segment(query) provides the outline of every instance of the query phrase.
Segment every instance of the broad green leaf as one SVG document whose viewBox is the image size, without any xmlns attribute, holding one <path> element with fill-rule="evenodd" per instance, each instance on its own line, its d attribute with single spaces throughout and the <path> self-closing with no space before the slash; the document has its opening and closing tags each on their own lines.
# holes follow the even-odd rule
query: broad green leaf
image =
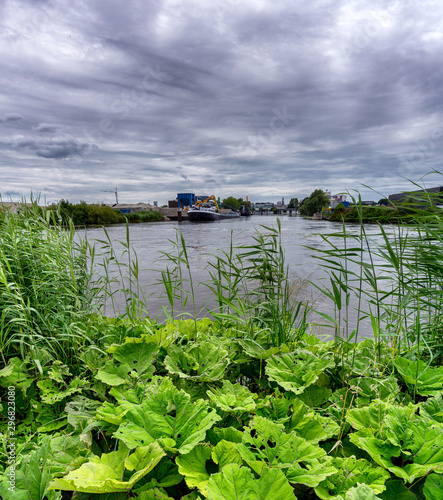
<svg viewBox="0 0 443 500">
<path fill-rule="evenodd" d="M 441 500 L 443 491 L 443 475 L 439 474 L 430 474 L 426 479 L 423 489 L 423 493 L 426 499 L 427 500 Z"/>
<path fill-rule="evenodd" d="M 394 459 L 401 457 L 401 448 L 393 444 L 388 441 L 373 437 L 372 432 L 365 429 L 349 435 L 350 441 L 358 447 L 367 452 L 376 463 L 390 471 L 399 477 L 407 481 L 409 480 L 409 476 L 404 468 L 394 465 Z M 399 460 L 395 460 L 397 463 Z"/>
<path fill-rule="evenodd" d="M 348 386 L 335 391 L 330 400 L 339 406 L 343 406 L 346 402 L 346 407 L 359 407 L 367 406 L 376 400 L 382 400 L 386 402 L 391 402 L 396 398 L 400 391 L 396 379 L 392 377 L 385 379 L 377 379 L 370 377 L 362 377 L 349 380 Z"/>
<path fill-rule="evenodd" d="M 443 398 L 441 394 L 435 397 L 428 398 L 426 402 L 422 403 L 420 410 L 420 414 L 427 416 L 431 419 L 441 423 L 443 423 Z"/>
<path fill-rule="evenodd" d="M 345 495 L 345 500 L 381 500 L 379 496 L 377 496 L 371 488 L 365 484 L 364 484 L 358 482 L 356 486 L 348 490 Z"/>
<path fill-rule="evenodd" d="M 259 343 L 253 340 L 241 339 L 243 340 L 238 340 L 239 345 L 240 345 L 245 353 L 249 356 L 256 359 L 265 360 L 272 356 L 278 354 L 282 354 L 290 352 L 290 349 L 288 345 L 284 344 L 266 349 L 262 347 Z"/>
<path fill-rule="evenodd" d="M 376 463 L 382 466 L 404 480 L 410 482 L 431 472 L 443 472 L 443 424 L 430 420 L 426 417 L 421 417 L 415 414 L 416 405 L 410 405 L 406 407 L 397 407 L 389 404 L 378 430 L 364 428 L 361 420 L 359 421 L 360 431 L 350 434 L 350 439 L 354 444 L 368 453 Z M 351 411 L 358 412 L 364 409 Z"/>
<path fill-rule="evenodd" d="M 224 440 L 235 443 L 241 443 L 243 434 L 242 432 L 232 427 L 222 428 L 214 427 L 207 431 L 207 437 L 210 443 L 215 446 L 217 444 L 221 441 Z"/>
<path fill-rule="evenodd" d="M 206 486 L 210 476 L 206 469 L 206 463 L 211 457 L 211 449 L 209 446 L 200 444 L 194 447 L 190 452 L 185 455 L 180 456 L 175 459 L 178 466 L 179 473 L 185 476 L 185 482 L 190 489 L 197 488 L 204 494 L 206 493 Z"/>
<path fill-rule="evenodd" d="M 218 380 L 222 377 L 225 370 L 229 364 L 228 352 L 214 343 L 206 341 L 194 344 L 188 344 L 187 349 L 184 346 L 170 345 L 167 350 L 168 354 L 165 359 L 164 364 L 169 373 L 180 376 L 179 377 L 201 382 L 209 382 Z"/>
<path fill-rule="evenodd" d="M 330 476 L 320 483 L 315 489 L 315 493 L 323 500 L 331 500 L 336 498 L 344 497 L 347 491 L 354 487 L 359 483 L 363 483 L 370 487 L 372 491 L 376 494 L 383 492 L 385 488 L 384 483 L 391 476 L 388 472 L 382 468 L 376 466 L 364 459 L 356 459 L 354 456 L 349 458 L 332 458 L 331 465 L 338 469 L 336 473 Z"/>
<path fill-rule="evenodd" d="M 117 364 L 112 360 L 108 360 L 104 366 L 98 372 L 96 376 L 97 379 L 108 385 L 114 386 L 118 386 L 128 382 L 130 369 L 129 365 L 125 364 Z"/>
<path fill-rule="evenodd" d="M 23 458 L 19 469 L 15 471 L 15 490 L 11 491 L 11 485 L 9 481 L 9 474 L 13 473 L 12 469 L 7 469 L 4 479 L 0 484 L 0 495 L 3 500 L 41 500 L 47 497 L 50 500 L 54 500 L 59 498 L 59 494 L 55 492 L 48 492 L 49 484 L 52 478 L 49 465 L 50 453 L 50 437 L 46 436 L 43 440 L 39 448 Z"/>
<path fill-rule="evenodd" d="M 122 423 L 115 434 L 117 438 L 121 439 L 128 447 L 133 448 L 151 443 L 161 438 L 172 438 L 175 442 L 175 447 L 181 455 L 190 452 L 194 446 L 205 439 L 206 431 L 221 419 L 216 413 L 206 402 L 202 400 L 192 403 L 188 394 L 173 387 L 167 378 L 159 388 L 159 393 L 150 395 L 142 404 L 129 409 L 122 419 Z"/>
<path fill-rule="evenodd" d="M 48 405 L 35 400 L 31 400 L 30 404 L 35 414 L 35 421 L 42 425 L 37 428 L 37 432 L 41 433 L 52 432 L 63 427 L 67 425 L 68 421 L 67 422 L 66 414 L 60 412 L 56 406 L 52 405 Z"/>
<path fill-rule="evenodd" d="M 128 482 L 133 485 L 137 482 L 155 467 L 165 454 L 164 452 L 156 442 L 148 446 L 137 448 L 134 452 L 125 459 L 125 466 L 126 470 L 135 471 Z"/>
<path fill-rule="evenodd" d="M 161 461 L 157 465 L 154 469 L 147 474 L 146 479 L 150 485 L 153 484 L 162 488 L 166 488 L 177 485 L 183 480 L 183 476 L 178 473 L 178 466 L 168 457 L 163 457 Z"/>
<path fill-rule="evenodd" d="M 371 429 L 374 431 L 378 431 L 382 424 L 383 420 L 389 409 L 394 407 L 388 403 L 381 401 L 377 401 L 369 406 L 350 410 L 346 418 L 349 423 L 356 429 Z"/>
<path fill-rule="evenodd" d="M 97 419 L 119 426 L 123 421 L 123 416 L 129 411 L 129 407 L 126 408 L 122 406 L 118 405 L 114 405 L 106 401 L 97 411 L 96 417 Z"/>
<path fill-rule="evenodd" d="M 181 500 L 200 500 L 204 498 L 195 490 L 188 495 L 182 497 Z"/>
<path fill-rule="evenodd" d="M 68 423 L 77 431 L 82 431 L 95 421 L 97 410 L 100 406 L 100 402 L 92 400 L 83 396 L 75 396 L 72 400 L 67 403 L 65 407 L 65 412 L 67 416 Z"/>
<path fill-rule="evenodd" d="M 152 470 L 165 454 L 157 443 L 153 443 L 148 446 L 137 448 L 131 456 L 128 449 L 123 446 L 117 451 L 106 454 L 102 454 L 101 457 L 95 456 L 88 462 L 84 464 L 78 469 L 70 472 L 64 477 L 60 479 L 55 479 L 51 484 L 50 489 L 61 490 L 75 491 L 87 493 L 108 493 L 130 491 L 138 481 Z M 131 475 L 127 481 L 123 480 L 125 469 L 135 472 Z"/>
<path fill-rule="evenodd" d="M 291 484 L 302 484 L 313 488 L 317 486 L 329 476 L 337 473 L 337 469 L 328 463 L 310 463 L 303 467 L 298 463 L 291 465 L 285 472 L 286 477 Z"/>
<path fill-rule="evenodd" d="M 276 382 L 285 389 L 293 392 L 296 394 L 300 394 L 309 386 L 315 383 L 321 374 L 325 369 L 333 366 L 334 362 L 330 359 L 322 359 L 307 351 L 300 351 L 273 357 L 267 360 L 266 371 L 269 379 Z"/>
<path fill-rule="evenodd" d="M 386 488 L 385 492 L 379 493 L 380 498 L 383 500 L 417 500 L 417 498 L 405 485 L 403 481 L 397 479 L 395 480 L 388 480 L 385 484 Z"/>
<path fill-rule="evenodd" d="M 55 476 L 59 476 L 79 467 L 82 463 L 87 462 L 89 457 L 93 456 L 89 446 L 85 441 L 81 439 L 81 435 L 64 435 L 53 437 L 51 439 L 51 471 Z"/>
<path fill-rule="evenodd" d="M 297 398 L 293 402 L 291 419 L 285 424 L 286 432 L 294 432 L 308 441 L 314 443 L 328 439 L 338 435 L 339 427 L 331 418 L 323 416 L 309 409 Z"/>
<path fill-rule="evenodd" d="M 414 386 L 416 385 L 417 393 L 424 396 L 432 396 L 443 392 L 443 367 L 431 368 L 422 361 L 418 361 L 414 362 L 401 357 L 399 357 L 394 360 L 394 364 L 400 374 L 412 392 Z"/>
<path fill-rule="evenodd" d="M 120 362 L 122 366 L 128 366 L 132 378 L 146 378 L 153 375 L 155 371 L 154 363 L 159 351 L 158 345 L 152 342 L 148 343 L 145 342 L 138 344 L 125 343 L 117 348 L 114 354 L 114 359 Z"/>
<path fill-rule="evenodd" d="M 312 408 L 316 408 L 319 407 L 328 400 L 332 392 L 330 388 L 324 387 L 320 387 L 316 385 L 310 385 L 302 393 L 297 396 L 303 403 Z"/>
<path fill-rule="evenodd" d="M 13 386 L 22 389 L 26 393 L 27 388 L 33 383 L 33 379 L 28 373 L 25 362 L 18 358 L 11 358 L 8 363 L 4 368 L 0 370 L 0 386 L 6 387 Z"/>
<path fill-rule="evenodd" d="M 284 423 L 288 421 L 292 412 L 292 406 L 295 396 L 292 392 L 282 392 L 277 388 L 276 388 L 273 395 L 269 399 L 269 404 L 265 407 L 257 409 L 257 415 L 264 417 L 277 423 Z"/>
<path fill-rule="evenodd" d="M 37 384 L 41 391 L 40 395 L 41 399 L 44 403 L 50 404 L 54 404 L 60 402 L 64 399 L 74 394 L 82 391 L 84 387 L 88 385 L 87 381 L 75 378 L 70 383 L 67 389 L 62 389 L 53 383 L 53 381 L 48 379 L 38 381 Z"/>
<path fill-rule="evenodd" d="M 229 441 L 223 440 L 216 445 L 212 451 L 211 455 L 212 459 L 215 463 L 219 465 L 219 470 L 222 470 L 226 465 L 231 464 L 235 464 L 242 465 L 243 461 L 241 456 L 235 443 Z"/>
<path fill-rule="evenodd" d="M 265 469 L 262 475 L 259 479 L 255 479 L 250 469 L 232 464 L 224 467 L 222 471 L 211 476 L 208 483 L 208 500 L 297 500 L 292 489 L 282 471 L 275 469 Z"/>
<path fill-rule="evenodd" d="M 228 413 L 254 412 L 257 407 L 256 400 L 258 396 L 252 393 L 245 387 L 237 383 L 233 384 L 228 380 L 223 380 L 223 385 L 221 389 L 213 388 L 207 392 L 209 399 L 220 409 Z"/>
<path fill-rule="evenodd" d="M 259 474 L 265 464 L 269 467 L 277 467 L 281 468 L 291 466 L 293 463 L 311 461 L 325 456 L 326 452 L 318 446 L 310 444 L 304 439 L 294 434 L 286 434 L 283 425 L 272 422 L 262 417 L 256 416 L 253 421 L 243 434 L 243 445 L 238 447 L 243 459 Z"/>
<path fill-rule="evenodd" d="M 64 379 L 65 377 L 69 377 L 71 374 L 69 370 L 68 366 L 64 365 L 61 361 L 55 360 L 52 364 L 50 371 L 49 369 L 47 375 L 49 379 L 56 381 L 54 382 L 64 383 Z"/>
<path fill-rule="evenodd" d="M 145 491 L 144 491 L 138 494 L 136 498 L 139 500 L 175 500 L 167 494 L 165 490 L 159 488 L 155 488 Z"/>
</svg>

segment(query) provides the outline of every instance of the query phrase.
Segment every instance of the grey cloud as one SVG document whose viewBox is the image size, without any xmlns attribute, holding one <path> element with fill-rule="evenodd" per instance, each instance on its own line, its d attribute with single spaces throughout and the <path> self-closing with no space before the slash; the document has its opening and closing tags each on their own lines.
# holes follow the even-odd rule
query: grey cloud
<svg viewBox="0 0 443 500">
<path fill-rule="evenodd" d="M 34 154 L 39 157 L 50 159 L 60 159 L 75 155 L 82 156 L 90 146 L 89 144 L 80 142 L 72 138 L 59 137 L 57 138 L 47 140 L 43 139 L 23 138 L 16 141 L 11 146 L 18 151 L 22 150 L 26 150 Z"/>
<path fill-rule="evenodd" d="M 7 123 L 8 122 L 14 122 L 23 120 L 23 116 L 21 114 L 17 113 L 6 113 L 1 120 Z"/>
<path fill-rule="evenodd" d="M 51 189 L 78 199 L 93 195 L 110 178 L 127 200 L 156 196 L 165 201 L 184 189 L 214 190 L 219 195 L 272 192 L 301 197 L 318 182 L 335 191 L 357 188 L 363 182 L 388 192 L 404 188 L 404 173 L 416 179 L 434 168 L 442 169 L 443 138 L 437 134 L 443 118 L 443 70 L 440 63 L 443 42 L 435 19 L 443 14 L 443 7 L 435 1 L 388 3 L 384 1 L 316 0 L 309 2 L 199 1 L 179 2 L 127 0 L 85 2 L 78 0 L 65 3 L 15 0 L 2 14 L 2 23 L 15 37 L 0 40 L 0 92 L 16 120 L 0 128 L 0 164 L 9 164 L 14 170 L 27 169 L 20 186 L 25 193 L 33 184 L 28 171 L 49 172 L 59 158 L 70 167 L 51 183 Z M 20 20 L 26 19 L 32 30 L 21 30 Z M 31 21 L 39 16 L 46 19 L 39 26 Z M 126 182 L 128 175 L 140 184 Z"/>
<path fill-rule="evenodd" d="M 35 131 L 45 133 L 55 133 L 60 127 L 56 125 L 53 125 L 45 123 L 41 123 L 34 127 L 34 129 Z"/>
</svg>

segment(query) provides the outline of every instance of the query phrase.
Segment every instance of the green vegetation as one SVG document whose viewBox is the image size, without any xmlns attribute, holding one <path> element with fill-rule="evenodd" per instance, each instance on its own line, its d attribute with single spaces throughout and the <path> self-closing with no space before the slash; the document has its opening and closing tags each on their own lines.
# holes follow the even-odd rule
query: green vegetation
<svg viewBox="0 0 443 500">
<path fill-rule="evenodd" d="M 437 206 L 441 204 L 440 194 L 435 193 L 420 193 L 416 194 L 412 194 L 401 201 L 394 204 L 385 199 L 381 199 L 378 206 L 361 206 L 361 199 L 352 198 L 353 203 L 346 210 L 341 203 L 335 208 L 334 212 L 330 215 L 329 219 L 333 221 L 342 221 L 349 222 L 407 224 L 416 224 L 417 219 L 422 220 L 428 217 L 433 218 L 434 216 L 441 217 L 442 213 L 442 209 Z"/>
<path fill-rule="evenodd" d="M 163 215 L 157 211 L 142 211 L 128 214 L 124 214 L 104 204 L 87 204 L 84 200 L 77 204 L 73 204 L 66 200 L 62 200 L 57 204 L 53 204 L 48 207 L 48 210 L 52 211 L 60 221 L 67 225 L 71 222 L 76 226 L 97 225 L 103 225 L 119 223 L 125 223 L 126 218 L 131 222 L 146 222 L 163 220 Z"/>
<path fill-rule="evenodd" d="M 323 243 L 312 250 L 325 272 L 325 279 L 313 284 L 333 306 L 333 315 L 320 313 L 323 325 L 312 324 L 310 304 L 293 295 L 290 276 L 282 247 L 280 222 L 276 228 L 262 227 L 248 243 L 231 247 L 208 260 L 208 279 L 202 285 L 194 282 L 186 245 L 180 231 L 172 249 L 162 255 L 168 264 L 158 273 L 165 293 L 165 322 L 147 316 L 148 303 L 138 285 L 138 262 L 130 244 L 128 223 L 126 241 L 121 242 L 121 257 L 106 233 L 100 244 L 99 261 L 92 246 L 74 234 L 72 222 L 66 231 L 52 210 L 43 214 L 35 207 L 27 213 L 0 213 L 1 365 L 0 370 L 1 406 L 0 496 L 6 500 L 60 500 L 63 492 L 73 492 L 76 500 L 170 499 L 267 500 L 438 499 L 443 486 L 443 219 L 435 214 L 411 212 L 415 227 L 399 225 L 390 231 L 378 225 L 383 244 L 375 247 L 365 230 L 362 208 L 358 210 L 359 224 L 330 235 L 320 235 Z M 196 310 L 195 287 L 204 285 L 217 304 L 211 318 L 200 319 L 206 309 Z M 126 313 L 113 318 L 102 315 L 116 294 L 116 279 L 126 299 Z M 361 340 L 362 326 L 371 327 L 373 338 Z M 183 312 L 187 303 L 194 304 L 191 318 Z M 318 328 L 329 339 L 321 340 L 312 331 Z M 350 307 L 357 309 L 357 318 L 351 322 Z M 16 471 L 10 468 L 16 456 Z"/>
<path fill-rule="evenodd" d="M 298 198 L 291 198 L 288 205 L 288 208 L 292 208 L 296 210 L 298 210 L 299 206 L 299 202 Z"/>
<path fill-rule="evenodd" d="M 320 189 L 317 189 L 312 192 L 310 196 L 302 200 L 299 206 L 299 211 L 301 215 L 309 216 L 313 216 L 316 212 L 321 212 L 323 208 L 329 204 L 329 198 L 325 195 L 324 191 Z"/>
<path fill-rule="evenodd" d="M 251 210 L 251 204 L 249 201 L 247 202 L 241 198 L 236 198 L 231 196 L 226 198 L 222 199 L 222 204 L 224 208 L 230 208 L 236 210 L 240 210 L 242 206 L 248 206 Z"/>
<path fill-rule="evenodd" d="M 122 214 L 127 218 L 129 222 L 147 222 L 160 221 L 164 219 L 163 215 L 159 212 L 155 210 L 149 211 L 141 211 L 133 213 L 127 214 Z"/>
</svg>

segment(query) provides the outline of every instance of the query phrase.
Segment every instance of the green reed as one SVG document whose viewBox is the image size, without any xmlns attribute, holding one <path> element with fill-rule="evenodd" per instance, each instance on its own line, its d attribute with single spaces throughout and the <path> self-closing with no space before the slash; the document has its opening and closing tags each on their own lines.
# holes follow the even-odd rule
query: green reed
<svg viewBox="0 0 443 500">
<path fill-rule="evenodd" d="M 0 212 L 0 353 L 4 363 L 6 357 L 18 353 L 23 357 L 31 354 L 35 357 L 43 352 L 52 358 L 67 360 L 77 355 L 80 347 L 88 341 L 78 327 L 79 322 L 96 307 L 100 300 L 100 291 L 93 279 L 87 256 L 91 252 L 87 241 L 76 236 L 74 226 L 62 227 L 53 212 L 43 212 L 35 201 L 31 207 L 24 208 L 18 213 L 5 210 Z"/>
<path fill-rule="evenodd" d="M 443 356 L 442 318 L 443 294 L 443 224 L 442 211 L 435 207 L 434 193 L 413 194 L 398 210 L 409 217 L 393 226 L 386 227 L 381 220 L 377 222 L 378 233 L 371 236 L 368 232 L 360 197 L 352 200 L 355 207 L 352 212 L 358 215 L 358 223 L 350 227 L 344 223 L 342 232 L 320 236 L 328 245 L 327 250 L 309 247 L 328 275 L 326 286 L 312 283 L 334 305 L 335 317 L 327 317 L 334 331 L 337 342 L 358 341 L 359 329 L 364 322 L 370 326 L 378 347 L 378 358 L 383 343 L 389 343 L 396 352 L 408 353 L 410 357 L 427 356 L 435 362 L 437 356 Z M 350 330 L 348 310 L 352 299 L 356 312 L 356 319 Z M 381 242 L 376 246 L 372 240 L 376 236 Z M 391 214 L 387 223 L 392 221 Z"/>
</svg>

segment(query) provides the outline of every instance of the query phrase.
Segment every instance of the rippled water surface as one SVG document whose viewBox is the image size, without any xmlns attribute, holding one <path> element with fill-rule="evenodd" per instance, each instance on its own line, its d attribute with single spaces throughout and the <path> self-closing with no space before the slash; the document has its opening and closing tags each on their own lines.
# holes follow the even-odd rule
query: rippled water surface
<svg viewBox="0 0 443 500">
<path fill-rule="evenodd" d="M 194 283 L 208 283 L 208 262 L 213 254 L 229 249 L 231 237 L 236 245 L 250 243 L 256 230 L 267 231 L 260 226 L 277 227 L 276 216 L 254 216 L 246 218 L 242 217 L 235 220 L 225 220 L 207 223 L 175 222 L 165 222 L 130 224 L 130 242 L 138 257 L 140 272 L 139 283 L 149 298 L 148 302 L 150 315 L 156 317 L 167 302 L 162 295 L 162 287 L 157 284 L 160 278 L 160 270 L 167 266 L 160 252 L 174 252 L 174 247 L 170 240 L 176 240 L 177 230 L 181 232 L 185 240 L 188 251 Z M 328 243 L 324 242 L 321 235 L 342 231 L 342 224 L 325 221 L 317 221 L 296 217 L 280 217 L 282 229 L 282 241 L 291 275 L 309 279 L 320 285 L 326 284 L 326 273 L 318 266 L 318 261 L 312 256 L 316 253 L 304 246 L 308 246 L 320 249 L 329 249 Z M 124 249 L 117 242 L 126 240 L 126 225 L 108 226 L 107 231 L 118 254 Z M 199 284 L 195 293 L 197 309 L 203 307 L 209 296 L 207 288 Z M 375 246 L 381 239 L 378 226 L 369 224 L 365 229 Z M 104 239 L 103 229 L 96 228 L 87 230 L 88 239 Z M 320 310 L 333 315 L 333 305 L 322 299 L 318 306 Z M 314 286 L 303 291 L 312 297 L 320 300 Z M 347 232 L 359 232 L 359 226 L 347 225 Z M 337 239 L 337 245 L 341 247 L 344 241 Z M 370 331 L 366 329 L 363 333 L 370 336 Z M 351 324 L 353 311 L 351 306 Z M 210 302 L 206 307 L 212 307 Z"/>
</svg>

